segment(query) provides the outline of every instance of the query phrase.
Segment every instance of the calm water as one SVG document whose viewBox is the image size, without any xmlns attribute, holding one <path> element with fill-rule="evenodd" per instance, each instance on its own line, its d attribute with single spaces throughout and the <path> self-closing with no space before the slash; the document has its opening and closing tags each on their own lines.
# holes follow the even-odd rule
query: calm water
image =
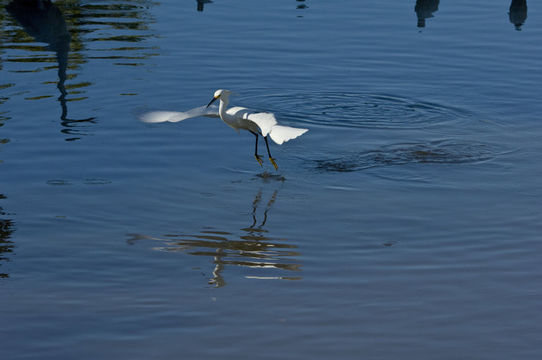
<svg viewBox="0 0 542 360">
<path fill-rule="evenodd" d="M 60 1 L 38 7 L 30 1 L 0 3 L 0 359 L 243 359 L 540 359 L 542 355 L 542 185 L 541 69 L 542 5 L 534 1 L 341 1 L 172 1 Z M 145 109 L 185 110 L 206 104 L 218 87 L 236 91 L 232 103 L 274 112 L 282 123 L 311 129 L 307 134 L 282 146 L 270 145 L 280 168 L 277 173 L 267 161 L 261 169 L 253 157 L 253 135 L 235 132 L 216 119 L 199 118 L 176 124 L 143 124 L 133 115 Z"/>
</svg>

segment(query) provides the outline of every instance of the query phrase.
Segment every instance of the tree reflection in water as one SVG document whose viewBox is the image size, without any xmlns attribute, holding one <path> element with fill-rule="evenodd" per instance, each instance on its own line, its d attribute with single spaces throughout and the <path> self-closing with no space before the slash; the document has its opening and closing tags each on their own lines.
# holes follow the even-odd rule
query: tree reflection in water
<svg viewBox="0 0 542 360">
<path fill-rule="evenodd" d="M 133 67 L 143 65 L 143 61 L 154 55 L 144 43 L 147 38 L 154 36 L 149 27 L 152 20 L 148 10 L 152 3 L 148 0 L 120 1 L 111 3 L 107 2 L 96 4 L 84 3 L 79 0 L 53 3 L 49 0 L 11 0 L 5 9 L 15 21 L 9 21 L 14 25 L 2 32 L 2 48 L 8 51 L 7 61 L 14 64 L 14 69 L 9 72 L 35 73 L 58 68 L 58 98 L 61 108 L 62 133 L 68 135 L 66 141 L 78 140 L 96 120 L 94 116 L 78 117 L 68 116 L 68 109 L 73 113 L 77 103 L 88 100 L 86 89 L 94 83 L 87 81 L 77 81 L 77 76 L 84 72 L 81 66 L 90 60 L 111 61 L 113 65 Z M 36 96 L 29 96 L 26 100 L 37 100 L 54 97 L 50 94 L 40 93 Z M 32 91 L 43 91 L 41 87 L 33 87 Z M 45 51 L 51 51 L 55 53 L 54 59 Z M 47 43 L 46 48 L 35 43 Z M 0 27 L 4 21 L 0 16 Z M 56 61 L 57 66 L 51 66 Z"/>
<path fill-rule="evenodd" d="M 512 0 L 509 9 L 509 19 L 512 24 L 514 24 L 516 30 L 521 31 L 521 28 L 525 22 L 527 18 L 527 4 L 526 0 Z"/>
<path fill-rule="evenodd" d="M 197 11 L 202 12 L 204 9 L 204 5 L 208 3 L 212 3 L 212 0 L 197 0 Z"/>
<path fill-rule="evenodd" d="M 13 232 L 13 222 L 9 219 L 3 217 L 8 214 L 4 212 L 2 207 L 0 207 L 0 266 L 2 266 L 2 262 L 10 260 L 6 255 L 13 253 L 14 246 L 13 242 L 9 240 Z M 0 278 L 6 278 L 10 275 L 0 270 Z M 4 195 L 0 193 L 0 200 L 5 199 Z"/>
<path fill-rule="evenodd" d="M 417 15 L 417 27 L 422 28 L 426 26 L 426 19 L 431 18 L 435 15 L 432 14 L 439 10 L 438 9 L 439 4 L 439 0 L 417 0 L 415 6 L 415 11 Z"/>
<path fill-rule="evenodd" d="M 18 22 L 22 26 L 26 33 L 32 37 L 38 42 L 42 42 L 48 44 L 47 49 L 55 52 L 56 58 L 58 65 L 58 80 L 57 87 L 60 93 L 58 100 L 61 106 L 61 114 L 60 118 L 63 126 L 62 132 L 66 134 L 73 135 L 79 133 L 71 128 L 78 123 L 94 122 L 94 117 L 82 119 L 72 119 L 68 118 L 67 94 L 65 83 L 67 76 L 68 62 L 71 37 L 67 28 L 65 18 L 61 10 L 49 0 L 12 0 L 5 8 Z M 35 62 L 43 61 L 39 58 L 29 59 Z M 34 51 L 32 46 L 26 46 L 26 50 Z M 27 61 L 27 59 L 23 58 L 18 61 Z M 70 138 L 67 140 L 75 140 L 79 138 Z"/>
</svg>

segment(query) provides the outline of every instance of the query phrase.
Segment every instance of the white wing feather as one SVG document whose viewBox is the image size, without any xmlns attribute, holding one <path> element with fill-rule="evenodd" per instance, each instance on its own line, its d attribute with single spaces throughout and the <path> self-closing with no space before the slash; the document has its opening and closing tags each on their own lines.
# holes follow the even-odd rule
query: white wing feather
<svg viewBox="0 0 542 360">
<path fill-rule="evenodd" d="M 242 121 L 248 121 L 245 126 L 240 126 L 239 122 L 234 128 L 245 128 L 250 131 L 251 127 L 250 122 L 255 124 L 259 128 L 262 135 L 265 136 L 269 135 L 274 142 L 280 145 L 305 133 L 308 129 L 278 125 L 274 113 L 254 112 L 248 109 L 241 107 L 232 107 L 227 110 L 227 114 Z M 154 111 L 141 114 L 138 118 L 143 122 L 150 123 L 173 122 L 179 122 L 188 119 L 202 116 L 211 117 L 220 117 L 217 106 L 202 106 L 184 112 L 168 111 Z M 258 131 L 255 127 L 253 131 Z"/>
<path fill-rule="evenodd" d="M 261 132 L 263 136 L 267 136 L 272 127 L 278 123 L 273 113 L 258 112 L 242 107 L 235 106 L 226 110 L 226 123 L 232 123 L 229 125 L 237 129 L 245 129 L 257 132 Z M 257 127 L 253 127 L 254 123 Z"/>
<path fill-rule="evenodd" d="M 272 140 L 279 145 L 280 145 L 303 134 L 308 131 L 308 129 L 300 128 L 295 128 L 286 126 L 278 125 L 274 125 L 269 133 Z"/>
<path fill-rule="evenodd" d="M 303 134 L 309 130 L 307 129 L 290 127 L 286 126 L 278 125 L 274 113 L 258 112 L 254 112 L 246 108 L 240 107 L 233 107 L 227 110 L 228 115 L 235 119 L 249 120 L 249 123 L 242 124 L 239 120 L 234 128 L 241 128 L 253 131 L 258 131 L 251 126 L 250 122 L 256 124 L 263 136 L 269 135 L 274 142 L 280 145 Z"/>
<path fill-rule="evenodd" d="M 185 112 L 165 111 L 154 111 L 145 113 L 140 115 L 139 118 L 142 122 L 150 123 L 173 122 L 179 122 L 184 120 L 201 116 L 212 117 L 219 117 L 218 111 L 218 107 L 214 106 L 209 107 L 203 106 L 189 110 Z"/>
<path fill-rule="evenodd" d="M 277 123 L 277 121 L 273 113 L 266 113 L 260 112 L 258 113 L 248 113 L 246 119 L 247 119 L 257 124 L 260 129 L 263 136 L 267 136 L 271 130 Z"/>
</svg>

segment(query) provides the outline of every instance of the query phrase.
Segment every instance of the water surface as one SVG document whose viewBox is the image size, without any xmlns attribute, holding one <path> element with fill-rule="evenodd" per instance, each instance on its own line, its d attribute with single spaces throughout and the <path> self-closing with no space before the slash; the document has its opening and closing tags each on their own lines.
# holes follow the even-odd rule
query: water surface
<svg viewBox="0 0 542 360">
<path fill-rule="evenodd" d="M 542 353 L 540 304 L 542 192 L 540 101 L 540 5 L 536 2 L 455 1 L 327 2 L 286 0 L 269 3 L 238 1 L 101 1 L 11 2 L 0 1 L 0 281 L 1 359 L 85 359 L 256 358 L 481 359 L 539 359 Z M 143 124 L 134 115 L 146 109 L 183 111 L 207 104 L 218 87 L 236 91 L 231 103 L 274 112 L 282 124 L 310 129 L 308 133 L 282 146 L 270 144 L 280 169 L 276 172 L 268 161 L 262 169 L 253 157 L 253 135 L 234 132 L 217 119 L 199 118 L 178 123 Z"/>
</svg>

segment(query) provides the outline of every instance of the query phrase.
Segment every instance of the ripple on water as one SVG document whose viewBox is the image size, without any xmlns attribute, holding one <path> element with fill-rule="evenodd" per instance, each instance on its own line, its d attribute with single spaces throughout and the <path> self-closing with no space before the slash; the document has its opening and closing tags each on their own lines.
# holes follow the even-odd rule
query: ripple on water
<svg viewBox="0 0 542 360">
<path fill-rule="evenodd" d="M 209 275 L 208 284 L 218 287 L 226 285 L 226 267 L 232 266 L 258 270 L 246 278 L 294 280 L 300 280 L 300 276 L 283 274 L 301 271 L 301 266 L 296 259 L 299 254 L 296 245 L 289 244 L 282 239 L 277 239 L 270 236 L 264 227 L 267 214 L 266 212 L 262 222 L 258 223 L 255 218 L 253 225 L 240 229 L 240 233 L 236 233 L 206 229 L 194 234 L 168 234 L 161 237 L 155 237 L 139 234 L 128 234 L 127 243 L 131 245 L 141 241 L 151 241 L 159 243 L 153 249 L 158 251 L 173 252 L 183 252 L 210 260 L 205 263 L 213 264 L 212 270 Z M 267 275 L 262 276 L 267 269 L 266 274 L 273 272 L 272 276 Z"/>
<path fill-rule="evenodd" d="M 495 158 L 499 152 L 498 146 L 492 144 L 461 142 L 453 140 L 441 140 L 425 143 L 414 143 L 398 144 L 385 146 L 379 149 L 347 154 L 343 156 L 333 158 L 312 160 L 316 165 L 316 170 L 331 172 L 348 172 L 364 170 L 376 167 L 411 164 L 415 163 L 422 164 L 463 164 L 484 162 Z"/>
<path fill-rule="evenodd" d="M 98 178 L 87 178 L 82 181 L 83 184 L 88 185 L 105 185 L 110 184 L 113 182 L 112 181 L 108 179 Z M 49 179 L 51 180 L 47 180 L 47 184 L 50 185 L 55 186 L 59 186 L 72 185 L 73 183 L 74 182 L 68 180 L 62 179 Z"/>
<path fill-rule="evenodd" d="M 274 108 L 269 110 L 286 115 L 298 124 L 316 125 L 323 126 L 380 129 L 409 129 L 422 128 L 452 122 L 459 122 L 471 118 L 472 114 L 465 110 L 440 104 L 390 95 L 381 95 L 357 93 L 305 93 L 278 95 L 267 95 L 263 98 L 255 96 L 253 100 L 258 106 L 260 101 L 266 101 L 261 106 L 272 104 Z"/>
</svg>

